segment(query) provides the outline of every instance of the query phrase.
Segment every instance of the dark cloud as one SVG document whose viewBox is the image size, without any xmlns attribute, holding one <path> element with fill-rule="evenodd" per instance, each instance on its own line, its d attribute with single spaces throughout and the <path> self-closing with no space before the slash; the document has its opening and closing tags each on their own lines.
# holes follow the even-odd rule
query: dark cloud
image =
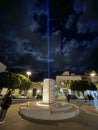
<svg viewBox="0 0 98 130">
<path fill-rule="evenodd" d="M 91 0 L 75 0 L 74 6 L 74 10 L 77 12 L 81 12 L 82 10 L 83 13 L 80 18 L 77 24 L 78 32 L 85 32 L 89 29 L 91 31 L 98 31 L 97 27 L 98 29 L 98 18 L 97 14 L 98 6 L 98 1 L 96 0 L 95 1 Z"/>
<path fill-rule="evenodd" d="M 94 0 L 69 0 L 71 1 L 63 0 L 49 0 L 50 3 L 47 7 L 46 0 L 24 0 L 8 2 L 9 1 L 5 0 L 0 3 L 0 61 L 6 64 L 8 70 L 14 69 L 22 71 L 29 69 L 33 70 L 33 72 L 39 73 L 43 73 L 48 76 L 48 68 L 50 65 L 50 73 L 55 72 L 69 70 L 75 72 L 83 72 L 90 69 L 94 69 L 97 70 L 98 63 L 96 59 L 98 55 L 98 43 L 97 45 L 98 39 L 98 19 L 97 12 L 98 4 L 97 0 L 93 1 Z"/>
</svg>

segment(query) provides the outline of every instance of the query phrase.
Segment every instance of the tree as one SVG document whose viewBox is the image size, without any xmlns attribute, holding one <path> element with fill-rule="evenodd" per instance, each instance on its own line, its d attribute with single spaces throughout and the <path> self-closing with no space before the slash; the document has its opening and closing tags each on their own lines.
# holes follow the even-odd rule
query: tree
<svg viewBox="0 0 98 130">
<path fill-rule="evenodd" d="M 96 86 L 91 82 L 82 80 L 78 81 L 73 81 L 70 86 L 73 91 L 82 91 L 82 92 L 84 96 L 84 91 L 89 90 L 97 90 Z"/>
<path fill-rule="evenodd" d="M 66 80 L 65 84 L 65 88 L 69 89 L 70 87 L 70 81 L 68 80 Z"/>
<path fill-rule="evenodd" d="M 24 90 L 26 91 L 29 87 L 30 88 L 31 83 L 30 79 L 28 79 L 25 75 L 21 74 L 13 73 L 12 80 L 13 86 L 12 87 L 13 89 L 17 88 L 21 90 L 21 91 Z"/>
<path fill-rule="evenodd" d="M 0 88 L 3 89 L 1 88 L 5 87 L 10 89 L 12 84 L 11 78 L 12 80 L 11 75 L 12 73 L 7 72 L 3 72 L 1 73 L 0 74 Z"/>
<path fill-rule="evenodd" d="M 63 85 L 61 86 L 67 89 L 71 88 L 70 87 L 70 85 L 71 81 L 67 80 L 65 81 L 64 79 L 61 84 Z"/>
<path fill-rule="evenodd" d="M 12 89 L 19 88 L 20 90 L 27 89 L 29 88 L 31 83 L 30 79 L 28 79 L 25 75 L 21 74 L 14 73 L 10 72 L 3 72 L 1 73 L 0 74 L 0 88 L 3 89 L 1 88 L 5 87 L 9 89 Z"/>
</svg>

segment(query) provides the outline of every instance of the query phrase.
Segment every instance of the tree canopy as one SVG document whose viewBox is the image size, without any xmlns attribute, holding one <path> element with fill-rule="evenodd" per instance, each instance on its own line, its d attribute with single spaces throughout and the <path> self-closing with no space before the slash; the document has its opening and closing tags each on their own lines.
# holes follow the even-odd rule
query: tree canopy
<svg viewBox="0 0 98 130">
<path fill-rule="evenodd" d="M 70 86 L 72 90 L 76 91 L 74 90 L 79 91 L 93 90 L 97 90 L 96 86 L 91 82 L 83 80 L 79 80 L 81 81 L 73 81 Z"/>
<path fill-rule="evenodd" d="M 27 89 L 29 88 L 31 83 L 30 79 L 25 76 L 26 75 L 20 74 L 9 72 L 3 72 L 1 73 L 0 74 L 0 88 L 2 89 L 4 87 L 10 89 L 12 89 L 19 88 L 20 90 Z"/>
</svg>

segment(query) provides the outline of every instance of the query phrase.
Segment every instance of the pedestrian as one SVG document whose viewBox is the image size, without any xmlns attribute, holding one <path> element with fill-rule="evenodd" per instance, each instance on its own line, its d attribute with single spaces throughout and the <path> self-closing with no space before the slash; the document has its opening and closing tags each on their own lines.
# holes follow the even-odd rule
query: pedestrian
<svg viewBox="0 0 98 130">
<path fill-rule="evenodd" d="M 90 94 L 91 95 L 88 94 L 87 96 L 89 101 L 89 105 L 91 105 L 91 101 L 92 103 L 94 99 L 92 95 Z"/>
<path fill-rule="evenodd" d="M 4 97 L 1 102 L 0 107 L 1 107 L 0 112 L 0 124 L 4 123 L 4 119 L 6 115 L 8 109 L 12 103 L 12 95 L 10 89 L 8 92 Z"/>
<path fill-rule="evenodd" d="M 70 102 L 70 94 L 67 94 L 67 101 Z"/>
</svg>

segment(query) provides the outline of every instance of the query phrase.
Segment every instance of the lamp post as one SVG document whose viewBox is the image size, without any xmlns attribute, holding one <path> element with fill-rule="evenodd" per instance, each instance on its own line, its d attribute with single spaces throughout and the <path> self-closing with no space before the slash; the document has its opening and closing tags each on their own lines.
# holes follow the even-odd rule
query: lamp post
<svg viewBox="0 0 98 130">
<path fill-rule="evenodd" d="M 90 75 L 92 77 L 94 77 L 96 75 L 95 71 L 92 71 Z"/>
<path fill-rule="evenodd" d="M 93 70 L 90 74 L 91 78 L 91 80 L 94 84 L 96 81 L 96 72 L 94 71 Z"/>
<path fill-rule="evenodd" d="M 28 77 L 28 79 L 31 74 L 30 70 L 29 72 L 28 70 L 26 73 Z"/>
</svg>

